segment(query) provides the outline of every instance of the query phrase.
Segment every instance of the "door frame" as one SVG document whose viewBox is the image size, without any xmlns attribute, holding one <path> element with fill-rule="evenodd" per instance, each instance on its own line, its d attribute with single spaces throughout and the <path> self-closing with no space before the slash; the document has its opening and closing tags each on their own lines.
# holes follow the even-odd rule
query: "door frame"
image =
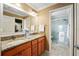
<svg viewBox="0 0 79 59">
<path fill-rule="evenodd" d="M 77 10 L 79 3 L 75 3 L 74 6 L 74 25 L 75 23 L 74 28 L 74 56 L 79 56 L 77 54 L 79 50 L 78 49 L 77 47 L 78 43 L 77 42 L 79 37 L 78 36 L 78 8 Z"/>
<path fill-rule="evenodd" d="M 57 8 L 53 10 L 50 10 L 49 13 L 49 53 L 51 53 L 51 43 L 52 45 L 51 36 L 51 13 L 57 11 L 65 9 L 70 8 L 70 10 L 71 10 L 69 14 L 70 14 L 70 19 L 69 17 L 70 21 L 69 19 L 70 27 L 70 34 L 69 32 L 70 36 L 70 55 L 72 56 L 74 52 L 73 53 L 74 47 L 73 49 L 74 44 L 73 40 L 74 42 L 73 30 L 74 32 L 73 27 L 74 23 L 73 22 L 73 4 L 69 5 L 63 7 Z"/>
</svg>

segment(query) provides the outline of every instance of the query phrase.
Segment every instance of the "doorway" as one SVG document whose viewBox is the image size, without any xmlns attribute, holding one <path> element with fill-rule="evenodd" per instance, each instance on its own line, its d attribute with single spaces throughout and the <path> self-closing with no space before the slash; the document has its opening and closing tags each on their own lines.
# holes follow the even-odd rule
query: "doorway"
<svg viewBox="0 0 79 59">
<path fill-rule="evenodd" d="M 53 56 L 68 56 L 73 55 L 73 5 L 71 5 L 63 7 L 50 11 L 50 17 L 51 15 L 50 20 L 51 18 L 50 23 L 51 21 L 50 28 L 51 32 L 50 35 L 51 33 L 50 37 L 51 39 L 49 44 L 51 47 L 50 46 L 50 50 L 49 54 Z"/>
</svg>

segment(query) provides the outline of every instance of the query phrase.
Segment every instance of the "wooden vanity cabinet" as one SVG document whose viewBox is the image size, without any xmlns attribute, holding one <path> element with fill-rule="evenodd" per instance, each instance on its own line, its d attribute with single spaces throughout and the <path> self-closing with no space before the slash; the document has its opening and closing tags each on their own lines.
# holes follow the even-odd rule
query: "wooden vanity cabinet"
<svg viewBox="0 0 79 59">
<path fill-rule="evenodd" d="M 33 56 L 42 55 L 40 54 L 44 53 L 45 49 L 45 36 L 38 38 L 28 42 L 22 44 L 12 48 L 8 49 L 4 51 L 2 51 L 2 56 Z"/>
</svg>

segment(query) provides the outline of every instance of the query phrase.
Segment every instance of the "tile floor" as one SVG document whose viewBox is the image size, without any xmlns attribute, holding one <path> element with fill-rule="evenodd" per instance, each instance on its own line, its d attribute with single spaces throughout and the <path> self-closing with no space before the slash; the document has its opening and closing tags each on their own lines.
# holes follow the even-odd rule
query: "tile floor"
<svg viewBox="0 0 79 59">
<path fill-rule="evenodd" d="M 52 49 L 50 53 L 46 51 L 42 56 L 69 56 L 69 48 L 63 45 L 59 44 L 52 44 Z"/>
</svg>

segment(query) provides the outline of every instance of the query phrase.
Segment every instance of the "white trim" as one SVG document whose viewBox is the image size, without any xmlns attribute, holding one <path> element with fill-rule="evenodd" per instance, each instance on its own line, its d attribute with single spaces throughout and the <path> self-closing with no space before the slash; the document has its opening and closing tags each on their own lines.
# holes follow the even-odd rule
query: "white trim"
<svg viewBox="0 0 79 59">
<path fill-rule="evenodd" d="M 75 30 L 74 34 L 75 34 L 74 40 L 75 38 L 74 43 L 74 54 L 75 56 L 79 56 L 78 50 L 79 51 L 77 48 L 79 44 L 78 45 L 79 39 L 78 35 L 79 37 L 78 33 L 79 35 L 79 29 L 78 31 L 79 26 L 78 28 L 79 21 L 78 23 L 79 17 L 78 18 L 79 13 L 78 15 L 79 11 L 79 3 L 75 3 L 74 6 L 74 14 L 75 16 L 74 17 L 75 27 L 74 31 Z"/>
<path fill-rule="evenodd" d="M 70 55 L 73 55 L 73 42 L 74 44 L 73 39 L 74 39 L 73 36 L 73 31 L 74 33 L 73 28 L 73 24 L 74 26 L 73 19 L 74 21 L 73 16 L 73 5 L 71 5 L 67 8 L 71 8 L 69 9 L 71 10 L 69 14 L 70 16 L 69 20 L 70 18 L 69 22 L 70 26 Z"/>
<path fill-rule="evenodd" d="M 52 45 L 51 38 L 51 12 L 49 12 L 49 53 L 51 53 L 51 46 L 52 48 L 51 43 Z"/>
<path fill-rule="evenodd" d="M 65 9 L 70 8 L 71 10 L 69 14 L 70 14 L 70 19 L 69 17 L 70 21 L 69 19 L 70 27 L 70 32 L 71 30 L 70 35 L 70 47 L 71 45 L 70 50 L 70 55 L 73 55 L 73 5 L 69 5 L 67 6 L 66 6 L 52 10 L 49 11 L 49 52 L 51 52 L 51 13 L 57 11 Z"/>
<path fill-rule="evenodd" d="M 75 34 L 74 41 L 74 56 L 77 56 L 77 52 L 76 48 L 77 44 L 77 13 L 76 15 L 77 11 L 77 4 L 75 2 L 74 7 L 74 16 L 75 14 L 74 19 L 75 24 L 73 25 L 75 25 L 74 29 L 75 27 L 74 32 L 74 36 Z"/>
</svg>

